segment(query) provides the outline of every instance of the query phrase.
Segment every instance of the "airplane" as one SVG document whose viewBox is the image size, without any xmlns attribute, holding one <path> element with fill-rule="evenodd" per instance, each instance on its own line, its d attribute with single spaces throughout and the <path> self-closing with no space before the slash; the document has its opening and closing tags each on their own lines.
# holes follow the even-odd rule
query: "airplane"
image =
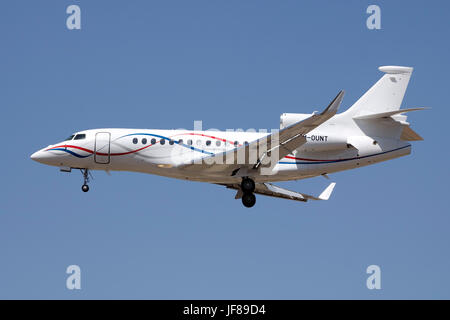
<svg viewBox="0 0 450 320">
<path fill-rule="evenodd" d="M 383 66 L 378 69 L 385 74 L 348 109 L 341 113 L 337 113 L 344 95 L 342 90 L 321 113 L 304 114 L 300 113 L 283 113 L 280 118 L 280 129 L 270 132 L 248 132 L 133 129 L 105 128 L 76 132 L 63 141 L 44 148 L 32 154 L 31 159 L 43 164 L 59 167 L 62 172 L 69 172 L 73 169 L 80 169 L 84 180 L 82 191 L 89 191 L 90 172 L 94 170 L 139 172 L 192 181 L 206 182 L 221 185 L 237 191 L 235 199 L 240 199 L 245 207 L 253 207 L 256 202 L 255 194 L 263 195 L 305 202 L 309 200 L 328 200 L 335 186 L 333 181 L 318 197 L 285 189 L 273 184 L 274 182 L 304 179 L 319 176 L 327 178 L 330 173 L 353 169 L 404 156 L 411 154 L 411 142 L 424 139 L 411 128 L 404 113 L 426 108 L 399 109 L 412 73 L 413 67 Z"/>
</svg>

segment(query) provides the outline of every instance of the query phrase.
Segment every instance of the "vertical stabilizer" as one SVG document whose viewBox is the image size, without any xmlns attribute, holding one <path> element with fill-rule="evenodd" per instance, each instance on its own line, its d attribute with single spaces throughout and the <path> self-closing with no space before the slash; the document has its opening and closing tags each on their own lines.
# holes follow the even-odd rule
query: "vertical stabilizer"
<svg viewBox="0 0 450 320">
<path fill-rule="evenodd" d="M 359 117 L 367 115 L 399 110 L 407 87 L 413 70 L 411 67 L 393 66 L 383 66 L 378 69 L 386 74 L 377 82 L 351 107 L 345 113 L 352 117 Z"/>
</svg>

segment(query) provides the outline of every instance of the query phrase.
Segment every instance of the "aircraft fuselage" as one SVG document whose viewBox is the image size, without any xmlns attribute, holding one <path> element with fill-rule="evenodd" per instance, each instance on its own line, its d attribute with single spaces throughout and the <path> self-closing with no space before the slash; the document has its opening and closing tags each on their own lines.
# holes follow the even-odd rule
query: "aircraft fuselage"
<svg viewBox="0 0 450 320">
<path fill-rule="evenodd" d="M 78 132 L 71 139 L 46 147 L 32 155 L 32 159 L 45 164 L 65 168 L 84 168 L 93 170 L 142 172 L 175 178 L 216 183 L 237 183 L 242 178 L 229 175 L 225 176 L 221 173 L 215 175 L 213 170 L 180 169 L 179 166 L 211 155 L 228 151 L 266 136 L 268 133 L 249 132 L 166 130 L 132 129 L 98 129 Z M 347 143 L 347 137 L 324 131 L 315 130 L 306 135 L 307 143 L 282 159 L 274 166 L 272 172 L 252 177 L 257 182 L 295 180 L 360 167 L 410 154 L 410 144 L 394 139 L 378 138 L 376 144 L 372 140 L 368 140 L 365 146 L 357 149 Z"/>
</svg>

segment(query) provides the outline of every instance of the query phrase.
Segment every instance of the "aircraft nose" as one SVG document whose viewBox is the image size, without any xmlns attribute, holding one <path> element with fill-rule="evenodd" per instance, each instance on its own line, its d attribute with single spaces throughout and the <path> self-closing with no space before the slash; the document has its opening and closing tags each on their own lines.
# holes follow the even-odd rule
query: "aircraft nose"
<svg viewBox="0 0 450 320">
<path fill-rule="evenodd" d="M 30 157 L 31 159 L 35 161 L 40 162 L 40 159 L 41 161 L 43 157 L 42 155 L 42 151 L 41 150 L 34 152 Z"/>
<path fill-rule="evenodd" d="M 56 150 L 60 150 L 55 148 L 55 152 L 49 152 L 52 147 L 52 144 L 47 147 L 39 150 L 32 154 L 30 157 L 32 160 L 38 162 L 42 164 L 48 165 L 59 166 L 63 166 L 64 158 L 66 153 L 60 154 Z"/>
</svg>

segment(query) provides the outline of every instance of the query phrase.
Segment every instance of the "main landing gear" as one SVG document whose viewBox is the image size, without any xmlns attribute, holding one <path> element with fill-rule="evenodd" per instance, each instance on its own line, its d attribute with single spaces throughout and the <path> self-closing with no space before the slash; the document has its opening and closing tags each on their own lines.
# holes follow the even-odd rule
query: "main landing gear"
<svg viewBox="0 0 450 320">
<path fill-rule="evenodd" d="M 87 192 L 89 191 L 89 187 L 88 184 L 90 180 L 90 174 L 89 169 L 85 168 L 87 169 L 80 169 L 83 175 L 84 183 L 82 186 L 82 190 L 83 192 Z"/>
<path fill-rule="evenodd" d="M 243 205 L 248 208 L 252 207 L 254 206 L 256 202 L 256 198 L 253 192 L 254 192 L 255 188 L 255 181 L 250 178 L 246 177 L 242 179 L 241 185 L 241 189 L 243 193 L 242 200 Z"/>
</svg>

